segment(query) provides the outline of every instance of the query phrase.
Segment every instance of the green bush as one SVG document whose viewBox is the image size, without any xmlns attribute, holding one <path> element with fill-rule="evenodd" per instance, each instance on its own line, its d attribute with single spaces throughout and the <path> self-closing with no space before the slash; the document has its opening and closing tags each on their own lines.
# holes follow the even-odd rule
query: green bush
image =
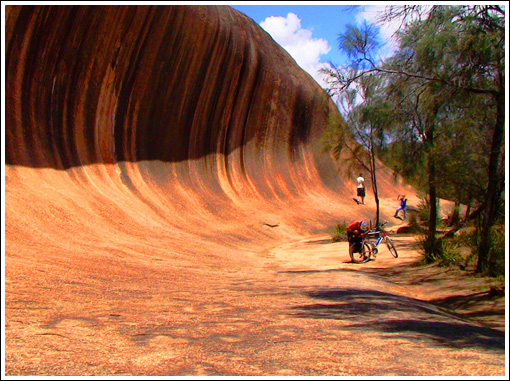
<svg viewBox="0 0 510 381">
<path fill-rule="evenodd" d="M 430 216 L 431 205 L 429 200 L 427 196 L 423 197 L 419 196 L 420 200 L 420 202 L 418 206 L 418 217 L 420 221 L 429 222 Z M 436 226 L 438 226 L 442 225 L 442 222 L 440 216 L 439 200 L 436 200 L 437 213 L 436 218 Z"/>
<path fill-rule="evenodd" d="M 333 242 L 347 241 L 347 232 L 346 230 L 347 224 L 345 221 L 342 223 L 338 223 L 333 229 L 332 234 L 331 232 Z"/>
<path fill-rule="evenodd" d="M 490 236 L 490 242 L 491 248 L 489 254 L 489 271 L 488 275 L 495 277 L 504 276 L 505 272 L 505 230 L 504 225 L 497 225 L 492 228 Z M 480 233 L 479 229 L 472 227 L 473 228 L 467 229 L 456 237 L 456 242 L 457 242 L 470 248 L 471 254 L 466 258 L 465 262 L 466 266 L 474 263 L 477 259 L 478 253 L 478 249 L 480 242 Z"/>
<path fill-rule="evenodd" d="M 453 241 L 448 239 L 441 240 L 442 246 L 442 252 L 440 260 L 442 265 L 447 266 L 449 265 L 460 264 L 462 263 L 462 258 L 459 245 Z"/>
<path fill-rule="evenodd" d="M 505 229 L 504 225 L 497 225 L 492 228 L 490 238 L 491 244 L 491 248 L 489 254 L 489 275 L 494 277 L 501 276 L 505 275 Z"/>
<path fill-rule="evenodd" d="M 429 220 L 430 210 L 430 204 L 426 198 L 424 197 L 419 196 L 420 200 L 420 202 L 418 206 L 418 219 L 422 221 L 427 221 Z"/>
<path fill-rule="evenodd" d="M 451 239 L 436 238 L 434 242 L 434 246 L 431 250 L 427 250 L 428 248 L 427 236 L 423 236 L 419 241 L 422 251 L 422 262 L 425 264 L 437 263 L 441 266 L 447 266 L 455 264 L 461 264 L 462 260 L 460 249 L 460 245 Z"/>
<path fill-rule="evenodd" d="M 420 224 L 419 214 L 418 213 L 413 211 L 409 211 L 407 214 L 408 218 L 409 230 L 407 230 L 411 233 L 419 233 L 424 231 L 423 227 Z"/>
<path fill-rule="evenodd" d="M 423 252 L 422 262 L 425 264 L 437 263 L 444 266 L 458 264 L 465 268 L 471 265 L 475 265 L 478 257 L 478 248 L 480 241 L 480 231 L 475 227 L 468 227 L 459 231 L 454 238 L 437 238 L 433 250 L 428 255 L 426 249 L 426 235 L 419 239 L 420 245 Z M 489 267 L 487 275 L 493 277 L 504 277 L 505 273 L 505 229 L 504 225 L 498 225 L 493 227 L 490 237 L 491 247 L 489 254 Z M 463 256 L 461 252 L 463 247 L 469 254 Z"/>
</svg>

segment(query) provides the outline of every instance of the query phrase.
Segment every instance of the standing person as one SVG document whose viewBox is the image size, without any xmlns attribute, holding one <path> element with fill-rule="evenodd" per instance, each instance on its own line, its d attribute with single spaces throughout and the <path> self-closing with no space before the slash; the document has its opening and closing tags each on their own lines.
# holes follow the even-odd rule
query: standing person
<svg viewBox="0 0 510 381">
<path fill-rule="evenodd" d="M 358 204 L 364 204 L 365 192 L 364 179 L 362 173 L 360 173 L 358 178 L 356 179 L 357 183 L 357 194 L 358 198 L 357 200 Z"/>
<path fill-rule="evenodd" d="M 404 194 L 400 195 L 400 193 L 397 198 L 400 202 L 399 206 L 396 211 L 394 217 L 402 219 L 398 215 L 401 210 L 404 212 L 404 216 L 403 220 L 407 219 L 406 218 L 407 212 L 407 199 L 405 195 Z"/>
</svg>

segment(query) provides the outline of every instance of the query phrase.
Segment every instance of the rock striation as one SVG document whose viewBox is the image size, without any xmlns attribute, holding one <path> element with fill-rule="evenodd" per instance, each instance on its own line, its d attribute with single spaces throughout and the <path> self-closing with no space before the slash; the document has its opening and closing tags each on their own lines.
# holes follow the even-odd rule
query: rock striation
<svg viewBox="0 0 510 381">
<path fill-rule="evenodd" d="M 333 160 L 323 149 L 323 137 L 330 117 L 340 118 L 338 110 L 326 93 L 277 43 L 250 18 L 227 6 L 134 6 L 118 5 L 30 6 L 6 6 L 6 111 L 5 120 L 7 249 L 25 250 L 28 231 L 39 232 L 35 241 L 53 241 L 51 230 L 59 232 L 59 242 L 83 241 L 90 237 L 119 236 L 119 228 L 128 236 L 141 229 L 166 239 L 186 232 L 197 239 L 259 243 L 264 240 L 325 231 L 335 223 L 362 215 L 373 219 L 372 210 L 356 208 L 351 200 L 354 184 L 340 176 Z M 386 189 L 391 198 L 396 191 L 389 175 L 380 177 L 381 199 Z"/>
<path fill-rule="evenodd" d="M 79 187 L 88 187 L 95 182 L 91 192 L 104 185 L 104 177 L 95 180 L 90 171 L 109 172 L 109 180 L 128 188 L 131 196 L 164 215 L 175 198 L 154 201 L 149 194 L 157 189 L 164 194 L 177 194 L 175 186 L 185 193 L 187 199 L 198 200 L 214 214 L 220 214 L 218 202 L 225 201 L 230 205 L 246 205 L 245 201 L 256 199 L 266 204 L 279 203 L 327 189 L 341 192 L 333 161 L 323 152 L 321 138 L 329 118 L 339 112 L 328 96 L 309 75 L 299 68 L 292 58 L 247 16 L 227 6 L 113 6 L 7 6 L 6 14 L 6 163 L 12 174 L 7 180 L 14 181 L 15 168 L 52 169 L 61 172 L 61 181 L 81 179 Z M 89 167 L 88 179 L 75 175 Z M 190 206 L 188 201 L 180 201 L 179 205 Z"/>
<path fill-rule="evenodd" d="M 177 162 L 203 158 L 209 155 L 222 155 L 227 159 L 220 165 L 228 172 L 239 170 L 244 176 L 261 169 L 259 160 L 275 156 L 291 164 L 302 157 L 302 150 L 322 129 L 334 106 L 325 94 L 265 32 L 246 16 L 226 6 L 29 6 L 25 7 L 8 7 L 6 58 L 7 101 L 6 164 L 62 169 L 96 163 L 106 164 L 128 161 L 159 160 L 165 162 Z"/>
</svg>

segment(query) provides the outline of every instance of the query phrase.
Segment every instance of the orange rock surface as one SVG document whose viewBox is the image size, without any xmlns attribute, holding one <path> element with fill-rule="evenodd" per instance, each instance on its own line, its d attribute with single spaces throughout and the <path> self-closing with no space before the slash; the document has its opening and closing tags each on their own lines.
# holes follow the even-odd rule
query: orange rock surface
<svg viewBox="0 0 510 381">
<path fill-rule="evenodd" d="M 328 352 L 346 334 L 342 325 L 328 331 L 328 321 L 295 317 L 291 306 L 308 300 L 295 284 L 279 283 L 270 249 L 328 231 L 337 223 L 359 217 L 374 219 L 375 204 L 368 194 L 366 206 L 354 204 L 355 182 L 339 174 L 336 164 L 323 149 L 323 137 L 329 117 L 339 112 L 326 94 L 253 20 L 227 6 L 6 6 L 5 241 L 6 375 L 255 375 L 426 374 L 431 369 L 410 363 L 397 371 L 386 362 L 371 370 L 367 365 L 354 370 L 345 368 L 350 351 L 361 360 L 365 343 L 349 340 L 341 354 Z M 381 171 L 379 186 L 383 219 L 391 219 L 397 205 L 396 194 L 408 193 L 411 206 L 419 201 L 411 188 L 393 183 L 390 171 Z M 454 366 L 442 360 L 435 373 L 464 374 L 453 353 L 440 351 Z M 490 375 L 502 371 L 499 361 L 484 368 Z M 407 342 L 404 352 L 413 355 L 413 346 Z"/>
</svg>

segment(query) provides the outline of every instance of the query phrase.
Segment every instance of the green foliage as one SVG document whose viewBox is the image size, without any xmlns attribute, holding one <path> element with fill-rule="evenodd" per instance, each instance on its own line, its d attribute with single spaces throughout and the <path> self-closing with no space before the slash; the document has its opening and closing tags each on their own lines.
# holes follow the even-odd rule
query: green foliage
<svg viewBox="0 0 510 381">
<path fill-rule="evenodd" d="M 428 222 L 430 217 L 430 212 L 431 206 L 428 197 L 424 196 L 420 196 L 420 202 L 418 206 L 418 216 L 421 221 L 425 221 Z M 439 216 L 436 216 L 436 226 L 439 222 Z M 435 200 L 436 204 L 439 201 Z"/>
<path fill-rule="evenodd" d="M 428 179 L 424 178 L 426 161 L 425 153 L 430 152 L 437 165 L 437 186 L 438 196 L 467 204 L 483 201 L 488 180 L 487 171 L 491 140 L 489 127 L 495 125 L 496 104 L 490 88 L 497 89 L 498 71 L 502 74 L 504 50 L 503 39 L 504 10 L 497 6 L 434 6 L 428 16 L 409 23 L 400 33 L 400 50 L 383 65 L 383 71 L 388 69 L 388 93 L 395 101 L 395 112 L 406 122 L 400 136 L 396 136 L 390 152 L 386 152 L 385 160 L 411 183 L 421 189 L 427 186 Z M 438 112 L 433 132 L 435 137 L 432 147 L 425 145 L 426 132 L 413 120 L 412 110 L 407 101 L 419 94 L 421 103 L 416 102 L 416 111 L 420 111 L 420 120 L 426 121 L 429 106 L 440 100 Z M 415 133 L 405 133 L 412 127 Z"/>
<path fill-rule="evenodd" d="M 426 165 L 426 158 L 420 143 L 409 140 L 405 140 L 405 136 L 396 134 L 397 136 L 392 137 L 393 141 L 382 150 L 380 152 L 380 159 L 386 166 L 393 169 L 398 177 L 403 178 L 409 184 L 419 190 L 425 190 L 427 186 Z"/>
<path fill-rule="evenodd" d="M 435 247 L 428 252 L 425 250 L 426 240 L 425 236 L 421 237 L 419 241 L 422 254 L 422 263 L 425 264 L 437 263 L 442 266 L 458 265 L 465 269 L 476 264 L 481 231 L 477 226 L 471 226 L 459 230 L 453 238 L 440 238 L 435 241 Z M 488 270 L 484 275 L 496 278 L 505 278 L 505 262 L 506 258 L 505 249 L 505 232 L 504 225 L 495 225 L 491 232 L 491 247 Z"/>
<path fill-rule="evenodd" d="M 347 53 L 348 57 L 353 59 L 357 66 L 363 64 L 365 58 L 369 57 L 381 46 L 378 38 L 379 28 L 373 24 L 369 24 L 365 21 L 360 29 L 351 25 L 347 25 L 347 32 L 339 37 L 339 48 Z"/>
<path fill-rule="evenodd" d="M 437 263 L 441 266 L 448 266 L 462 263 L 462 257 L 460 251 L 460 245 L 451 240 L 438 238 L 434 242 L 434 247 L 432 248 L 427 247 L 427 237 L 423 236 L 419 242 L 422 253 L 422 262 L 425 264 Z"/>
<path fill-rule="evenodd" d="M 505 263 L 506 259 L 505 244 L 505 229 L 504 225 L 496 225 L 492 227 L 489 238 L 490 240 L 490 247 L 487 270 L 487 274 L 486 275 L 494 277 L 505 276 Z M 481 228 L 473 228 L 468 233 L 463 235 L 461 239 L 471 248 L 471 255 L 467 258 L 466 263 L 474 261 L 478 256 L 478 251 L 481 234 Z"/>
<path fill-rule="evenodd" d="M 331 232 L 333 242 L 347 241 L 347 232 L 346 230 L 347 224 L 345 221 L 341 223 L 339 223 L 333 228 L 332 233 Z"/>
<path fill-rule="evenodd" d="M 464 113 L 465 119 L 457 120 L 454 125 L 443 124 L 441 132 L 445 137 L 437 142 L 434 154 L 437 159 L 438 187 L 438 193 L 439 197 L 457 201 L 468 205 L 477 200 L 483 200 L 485 185 L 488 181 L 487 174 L 487 159 L 489 149 L 484 120 L 489 120 L 483 111 Z M 489 110 L 484 105 L 479 105 L 480 110 Z"/>
<path fill-rule="evenodd" d="M 349 132 L 349 128 L 344 120 L 340 115 L 335 113 L 330 115 L 328 120 L 328 124 L 324 135 L 322 136 L 321 141 L 324 152 L 331 153 L 336 160 L 338 160 L 341 154 L 343 147 L 344 142 L 348 139 Z"/>
<path fill-rule="evenodd" d="M 503 276 L 505 275 L 505 263 L 506 259 L 505 248 L 505 229 L 504 225 L 495 225 L 491 230 L 490 238 L 491 242 L 491 249 L 489 253 L 489 275 L 494 277 Z"/>
</svg>

